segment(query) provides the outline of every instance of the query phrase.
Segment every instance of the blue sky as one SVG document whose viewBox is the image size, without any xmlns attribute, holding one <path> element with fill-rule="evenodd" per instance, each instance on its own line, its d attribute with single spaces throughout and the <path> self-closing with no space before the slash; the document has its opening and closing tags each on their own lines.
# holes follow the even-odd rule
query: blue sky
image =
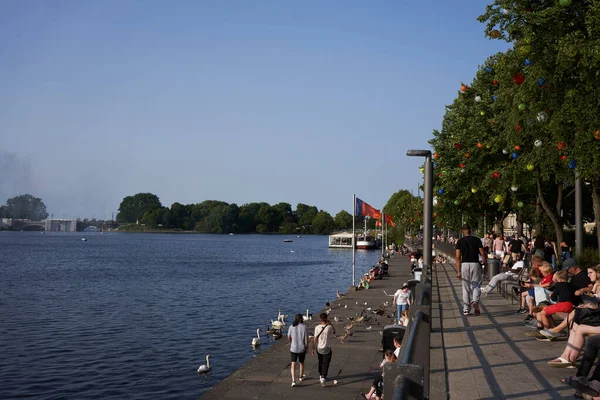
<svg viewBox="0 0 600 400">
<path fill-rule="evenodd" d="M 124 196 L 142 192 L 156 193 L 167 207 L 176 201 L 186 204 L 212 199 L 242 204 L 254 201 L 308 203 L 334 214 L 343 209 L 350 210 L 353 193 L 378 209 L 399 189 L 415 190 L 422 177 L 418 170 L 421 160 L 405 157 L 408 148 L 426 148 L 433 129 L 440 127 L 445 105 L 452 103 L 462 81 L 469 82 L 486 57 L 507 46 L 484 38 L 484 26 L 475 20 L 485 10 L 485 2 L 476 0 L 440 1 L 301 1 L 33 1 L 0 3 L 0 167 L 0 201 L 24 191 L 43 198 L 54 216 L 109 218 Z"/>
</svg>

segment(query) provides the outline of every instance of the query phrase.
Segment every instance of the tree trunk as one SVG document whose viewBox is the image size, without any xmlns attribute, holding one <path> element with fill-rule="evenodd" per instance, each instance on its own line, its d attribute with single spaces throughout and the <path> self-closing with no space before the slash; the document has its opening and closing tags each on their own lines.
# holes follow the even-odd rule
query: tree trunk
<svg viewBox="0 0 600 400">
<path fill-rule="evenodd" d="M 562 224 L 558 213 L 560 209 L 558 206 L 562 206 L 562 187 L 559 185 L 557 185 L 558 190 L 557 197 L 557 211 L 553 212 L 548 205 L 543 196 L 541 182 L 538 178 L 537 184 L 538 188 L 538 198 L 540 202 L 542 207 L 548 216 L 552 223 L 555 231 L 556 239 L 556 243 L 558 247 L 564 238 L 564 233 Z"/>
<path fill-rule="evenodd" d="M 520 236 L 524 236 L 523 233 L 523 225 L 522 214 L 518 212 L 516 214 L 516 232 L 518 232 Z"/>
<path fill-rule="evenodd" d="M 593 188 L 592 192 L 593 206 L 594 216 L 596 228 L 596 232 L 598 244 L 598 251 L 600 255 L 600 182 L 596 181 L 591 188 Z"/>
<path fill-rule="evenodd" d="M 536 236 L 537 235 L 543 235 L 542 218 L 542 208 L 540 204 L 540 203 L 539 195 L 536 204 L 535 216 L 536 216 L 535 224 L 534 228 Z"/>
</svg>

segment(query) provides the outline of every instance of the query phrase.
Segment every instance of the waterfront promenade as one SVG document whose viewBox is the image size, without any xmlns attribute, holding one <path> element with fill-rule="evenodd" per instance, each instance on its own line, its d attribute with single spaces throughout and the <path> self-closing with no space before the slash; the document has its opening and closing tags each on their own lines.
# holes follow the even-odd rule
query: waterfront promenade
<svg viewBox="0 0 600 400">
<path fill-rule="evenodd" d="M 410 264 L 407 257 L 395 256 L 390 259 L 390 277 L 373 281 L 370 290 L 349 291 L 345 297 L 331 303 L 330 319 L 336 330 L 336 336 L 344 335 L 344 325 L 350 325 L 349 317 L 354 317 L 364 311 L 364 315 L 372 318 L 367 322 L 355 323 L 352 330 L 353 334 L 342 342 L 338 339 L 334 339 L 332 349 L 333 355 L 326 387 L 320 386 L 317 368 L 317 357 L 307 353 L 305 365 L 306 381 L 291 388 L 289 343 L 285 337 L 247 363 L 214 387 L 203 396 L 203 400 L 224 399 L 345 399 L 361 399 L 360 392 L 368 392 L 374 377 L 381 372 L 379 365 L 384 355 L 380 351 L 382 344 L 381 332 L 386 325 L 392 324 L 395 309 L 392 305 L 393 298 L 385 295 L 384 290 L 391 295 L 405 282 L 411 279 Z M 319 322 L 318 313 L 314 314 L 313 319 L 307 325 L 311 335 Z M 376 315 L 372 311 L 387 300 L 388 304 L 383 315 Z M 286 321 L 291 324 L 292 315 Z M 335 316 L 341 321 L 333 322 Z"/>
<path fill-rule="evenodd" d="M 433 275 L 434 307 L 438 307 L 438 313 L 432 312 L 434 320 L 431 342 L 431 387 L 433 400 L 449 399 L 558 399 L 573 398 L 574 389 L 560 382 L 561 378 L 575 374 L 576 369 L 550 368 L 546 362 L 559 356 L 567 341 L 541 342 L 524 334 L 533 330 L 523 325 L 524 315 L 514 315 L 518 305 L 514 305 L 494 291 L 481 302 L 482 312 L 480 316 L 463 317 L 461 310 L 462 288 L 457 279 L 453 259 L 444 265 L 438 264 Z M 441 385 L 446 385 L 446 391 L 441 390 Z"/>
</svg>

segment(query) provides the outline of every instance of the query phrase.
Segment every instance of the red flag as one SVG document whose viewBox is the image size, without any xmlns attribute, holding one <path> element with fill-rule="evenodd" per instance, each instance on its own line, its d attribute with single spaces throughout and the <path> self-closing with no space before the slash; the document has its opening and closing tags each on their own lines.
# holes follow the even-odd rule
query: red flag
<svg viewBox="0 0 600 400">
<path fill-rule="evenodd" d="M 372 218 L 379 219 L 381 219 L 381 212 L 360 199 L 356 197 L 356 215 L 359 216 L 368 216 Z"/>
<path fill-rule="evenodd" d="M 393 221 L 391 216 L 389 214 L 385 214 L 385 221 L 386 221 L 388 225 L 390 225 L 394 227 L 396 227 L 396 225 Z"/>
<path fill-rule="evenodd" d="M 378 219 L 376 222 L 376 226 L 379 227 L 383 226 L 382 225 L 382 224 Z"/>
</svg>

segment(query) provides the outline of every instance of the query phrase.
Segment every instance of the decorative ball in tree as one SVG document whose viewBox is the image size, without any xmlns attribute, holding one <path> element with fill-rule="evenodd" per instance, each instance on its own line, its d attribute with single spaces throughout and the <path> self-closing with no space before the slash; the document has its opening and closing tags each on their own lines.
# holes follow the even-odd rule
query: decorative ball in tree
<svg viewBox="0 0 600 400">
<path fill-rule="evenodd" d="M 531 172 L 532 171 L 534 170 L 534 165 L 532 164 L 528 164 L 526 167 L 527 170 Z"/>
<path fill-rule="evenodd" d="M 523 208 L 524 207 L 524 203 L 522 201 L 518 201 L 517 203 L 517 207 L 519 208 Z"/>
<path fill-rule="evenodd" d="M 493 80 L 492 83 L 492 85 L 496 86 L 499 85 L 499 81 L 497 80 Z"/>
<path fill-rule="evenodd" d="M 501 203 L 503 200 L 503 196 L 499 194 L 494 197 L 494 202 L 497 203 Z"/>
<path fill-rule="evenodd" d="M 514 149 L 517 151 L 520 151 L 521 150 L 521 146 L 519 145 L 515 145 Z"/>
<path fill-rule="evenodd" d="M 422 165 L 419 169 L 421 174 L 425 173 L 424 172 L 424 168 Z"/>
<path fill-rule="evenodd" d="M 576 162 L 576 160 L 571 160 L 568 165 L 570 169 L 575 169 L 577 165 Z"/>
<path fill-rule="evenodd" d="M 520 132 L 522 128 L 520 124 L 519 123 L 516 127 L 517 132 Z"/>
<path fill-rule="evenodd" d="M 472 189 L 471 187 L 471 192 L 474 194 L 478 192 L 478 189 L 474 187 Z"/>
<path fill-rule="evenodd" d="M 444 189 L 443 188 L 439 188 L 438 190 L 438 194 L 441 195 L 445 194 L 444 193 Z"/>
<path fill-rule="evenodd" d="M 596 140 L 600 140 L 600 130 L 597 130 L 596 132 L 595 130 L 594 137 Z"/>
<path fill-rule="evenodd" d="M 531 46 L 526 44 L 517 48 L 517 52 L 522 56 L 525 56 L 529 54 L 531 50 Z"/>
<path fill-rule="evenodd" d="M 437 152 L 433 154 L 434 159 L 438 159 L 439 158 L 439 154 Z"/>
<path fill-rule="evenodd" d="M 485 116 L 486 112 L 485 114 L 485 111 L 481 111 L 480 114 L 481 116 Z"/>
<path fill-rule="evenodd" d="M 518 158 L 519 154 L 519 153 L 515 151 L 515 153 L 514 151 L 511 155 L 511 158 L 514 159 Z"/>
<path fill-rule="evenodd" d="M 460 163 L 459 166 L 462 170 L 463 169 L 466 167 L 466 164 L 464 163 Z"/>
<path fill-rule="evenodd" d="M 465 171 L 464 167 L 463 169 L 460 169 L 461 174 L 462 173 L 466 172 Z"/>
<path fill-rule="evenodd" d="M 474 100 L 476 101 L 474 102 L 478 102 L 478 103 L 482 101 L 482 100 L 481 96 L 477 95 Z"/>
<path fill-rule="evenodd" d="M 470 156 L 470 153 L 465 153 L 464 157 L 467 158 L 471 157 Z"/>
<path fill-rule="evenodd" d="M 468 87 L 467 86 L 463 84 L 462 86 L 461 84 L 461 89 L 460 89 L 463 93 L 467 91 Z"/>
<path fill-rule="evenodd" d="M 515 73 L 514 75 L 513 73 L 512 79 L 513 83 L 517 84 L 515 85 L 520 85 L 524 83 L 525 82 L 525 78 L 523 74 L 519 73 Z"/>
<path fill-rule="evenodd" d="M 548 116 L 545 111 L 542 111 L 537 114 L 537 118 L 538 122 L 545 122 L 547 120 Z"/>
<path fill-rule="evenodd" d="M 521 103 L 518 105 L 518 109 L 521 111 L 525 111 L 527 107 L 526 106 L 524 103 Z"/>
<path fill-rule="evenodd" d="M 497 99 L 497 96 L 495 95 L 494 94 L 491 98 L 494 103 Z"/>
<path fill-rule="evenodd" d="M 567 156 L 566 155 L 562 155 L 560 158 L 562 159 L 560 160 L 566 160 L 567 158 Z"/>
<path fill-rule="evenodd" d="M 460 149 L 464 146 L 460 143 L 455 143 L 454 146 L 456 149 Z"/>
<path fill-rule="evenodd" d="M 438 173 L 438 177 L 441 178 L 443 177 L 443 174 L 442 173 Z"/>
<path fill-rule="evenodd" d="M 537 82 L 538 86 L 542 87 L 543 86 L 546 84 L 546 80 L 542 77 L 541 77 L 537 79 Z"/>
<path fill-rule="evenodd" d="M 500 172 L 497 171 L 493 173 L 493 177 L 494 179 L 498 179 L 500 176 Z"/>
<path fill-rule="evenodd" d="M 572 0 L 559 0 L 559 4 L 564 7 L 570 6 L 572 2 Z"/>
<path fill-rule="evenodd" d="M 562 150 L 566 149 L 567 145 L 566 142 L 560 141 L 562 142 L 558 142 L 557 146 L 558 150 L 562 151 Z"/>
<path fill-rule="evenodd" d="M 527 58 L 526 58 L 523 64 L 525 65 L 523 66 L 531 66 L 532 64 L 532 62 Z"/>
<path fill-rule="evenodd" d="M 507 155 L 508 154 L 508 150 L 504 149 L 502 151 L 503 154 Z"/>
<path fill-rule="evenodd" d="M 486 149 L 491 149 L 491 144 L 487 143 L 489 144 L 486 144 L 486 147 L 485 145 Z"/>
<path fill-rule="evenodd" d="M 511 187 L 511 191 L 514 192 L 518 191 L 518 187 L 516 185 L 512 185 Z"/>
<path fill-rule="evenodd" d="M 482 149 L 484 146 L 482 143 L 478 142 L 477 144 L 477 148 Z"/>
<path fill-rule="evenodd" d="M 489 73 L 492 71 L 491 67 L 489 66 L 488 65 L 485 69 L 486 72 Z"/>
<path fill-rule="evenodd" d="M 460 204 L 459 200 L 455 200 L 454 203 L 454 205 L 458 206 Z"/>
<path fill-rule="evenodd" d="M 435 163 L 433 164 L 434 168 L 437 167 L 439 166 L 437 165 L 439 164 Z"/>
<path fill-rule="evenodd" d="M 540 147 L 542 145 L 542 141 L 540 140 L 535 140 L 534 145 L 536 147 Z"/>
<path fill-rule="evenodd" d="M 513 11 L 510 9 L 504 8 L 502 9 L 501 10 L 502 14 L 507 15 L 508 15 Z"/>
</svg>

